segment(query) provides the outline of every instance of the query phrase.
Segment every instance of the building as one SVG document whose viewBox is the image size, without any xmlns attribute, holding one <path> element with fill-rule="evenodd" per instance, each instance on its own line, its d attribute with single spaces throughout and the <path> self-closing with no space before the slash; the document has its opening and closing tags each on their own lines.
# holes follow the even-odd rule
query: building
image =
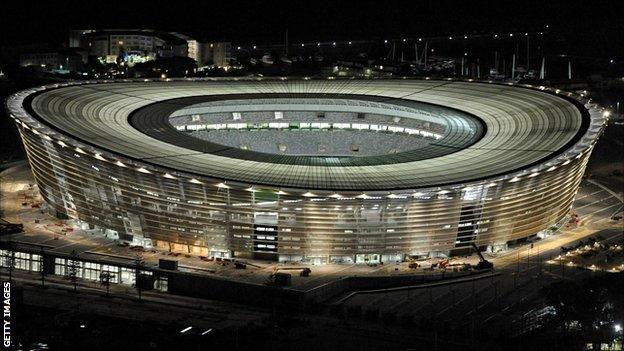
<svg viewBox="0 0 624 351">
<path fill-rule="evenodd" d="M 222 67 L 229 66 L 231 58 L 231 42 L 202 42 L 180 33 L 174 32 L 166 32 L 142 29 L 108 29 L 100 30 L 84 29 L 82 30 L 69 30 L 69 47 L 79 47 L 85 49 L 89 55 L 104 58 L 110 63 L 116 62 L 121 53 L 130 56 L 131 61 L 141 62 L 159 57 L 183 57 L 187 56 L 195 60 L 201 66 L 207 63 Z"/>
<path fill-rule="evenodd" d="M 107 29 L 103 30 L 71 30 L 69 41 L 72 46 L 77 45 L 87 51 L 89 56 L 105 58 L 107 62 L 114 62 L 121 56 L 130 61 L 142 62 L 160 57 L 188 56 L 188 45 L 186 39 L 174 33 L 170 33 L 150 30 L 132 29 Z"/>
<path fill-rule="evenodd" d="M 133 244 L 159 247 L 206 256 L 249 257 L 286 261 L 374 263 L 400 261 L 409 256 L 459 253 L 473 243 L 483 248 L 505 247 L 508 243 L 557 228 L 565 222 L 594 144 L 602 133 L 607 116 L 584 97 L 547 88 L 455 80 L 291 80 L 275 79 L 197 80 L 183 79 L 116 83 L 94 82 L 63 83 L 23 91 L 8 98 L 7 109 L 17 124 L 39 189 L 51 213 L 81 220 Z"/>
<path fill-rule="evenodd" d="M 196 40 L 189 40 L 188 45 L 189 49 L 188 56 L 196 61 L 199 67 L 210 65 L 213 65 L 219 67 L 228 67 L 232 59 L 231 48 L 231 42 L 213 42 L 209 43 L 199 42 Z"/>
<path fill-rule="evenodd" d="M 192 39 L 187 40 L 188 50 L 188 57 L 191 58 L 197 62 L 198 64 L 201 63 L 202 59 L 200 49 L 201 43 L 200 43 L 196 40 Z"/>
<path fill-rule="evenodd" d="M 171 34 L 176 36 L 181 39 L 186 41 L 188 50 L 188 57 L 196 61 L 198 68 L 207 65 L 214 65 L 220 67 L 226 67 L 230 65 L 230 60 L 232 59 L 231 52 L 231 42 L 205 42 L 199 41 L 183 34 L 172 32 Z"/>
<path fill-rule="evenodd" d="M 19 56 L 19 63 L 21 67 L 34 66 L 39 67 L 45 70 L 52 71 L 69 71 L 74 72 L 78 71 L 82 64 L 83 63 L 82 56 L 78 53 L 66 50 L 50 50 L 47 51 L 24 53 Z"/>
<path fill-rule="evenodd" d="M 96 30 L 90 29 L 71 29 L 70 31 L 69 29 L 68 47 L 71 48 L 79 48 L 83 47 L 82 42 L 83 44 L 83 36 L 84 36 L 95 31 Z"/>
<path fill-rule="evenodd" d="M 206 64 L 212 64 L 218 67 L 225 67 L 229 66 L 232 58 L 231 47 L 231 42 L 214 42 L 212 43 L 200 43 L 199 47 L 198 47 L 200 55 L 196 60 L 199 66 L 202 66 Z"/>
</svg>

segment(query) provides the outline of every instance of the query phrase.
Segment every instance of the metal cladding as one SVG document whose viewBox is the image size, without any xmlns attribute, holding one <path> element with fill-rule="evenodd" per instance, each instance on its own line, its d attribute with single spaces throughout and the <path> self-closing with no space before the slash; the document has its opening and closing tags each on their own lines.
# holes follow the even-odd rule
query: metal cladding
<svg viewBox="0 0 624 351">
<path fill-rule="evenodd" d="M 606 125 L 605 113 L 584 97 L 547 88 L 455 80 L 344 80 L 268 79 L 256 80 L 189 79 L 178 80 L 87 82 L 57 84 L 24 91 L 7 98 L 7 107 L 18 126 L 37 184 L 46 203 L 55 211 L 117 233 L 121 239 L 200 254 L 289 259 L 314 258 L 322 262 L 377 257 L 385 261 L 402 259 L 404 255 L 435 251 L 447 252 L 470 245 L 499 245 L 535 234 L 560 223 L 568 214 L 593 146 Z M 335 99 L 321 103 L 340 105 L 346 99 L 362 101 L 359 108 L 388 108 L 404 113 L 420 113 L 422 118 L 446 127 L 431 157 L 419 157 L 416 152 L 373 158 L 353 158 L 340 162 L 331 157 L 291 158 L 206 144 L 201 151 L 174 135 L 168 119 L 197 108 L 209 108 L 210 101 L 229 101 L 238 99 L 284 99 Z M 450 152 L 437 152 L 440 147 L 455 148 Z M 464 132 L 479 133 L 478 138 Z"/>
</svg>

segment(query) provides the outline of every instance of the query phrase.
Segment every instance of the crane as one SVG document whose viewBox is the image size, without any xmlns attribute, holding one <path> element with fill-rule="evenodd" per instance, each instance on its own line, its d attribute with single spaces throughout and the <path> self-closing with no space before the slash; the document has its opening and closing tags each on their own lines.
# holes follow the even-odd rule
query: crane
<svg viewBox="0 0 624 351">
<path fill-rule="evenodd" d="M 472 243 L 471 244 L 473 248 L 474 248 L 478 255 L 480 260 L 474 267 L 474 268 L 478 270 L 489 269 L 493 269 L 494 265 L 490 261 L 486 260 L 474 242 Z"/>
</svg>

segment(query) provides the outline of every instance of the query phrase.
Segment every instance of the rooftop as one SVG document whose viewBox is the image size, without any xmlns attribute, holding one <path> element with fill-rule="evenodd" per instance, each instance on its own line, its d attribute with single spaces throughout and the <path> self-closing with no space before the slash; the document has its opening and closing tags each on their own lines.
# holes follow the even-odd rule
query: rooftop
<svg viewBox="0 0 624 351">
<path fill-rule="evenodd" d="M 412 80 L 325 81 L 303 80 L 238 80 L 184 81 L 78 84 L 41 91 L 31 100 L 33 117 L 56 130 L 64 140 L 77 142 L 101 151 L 112 153 L 108 157 L 116 157 L 216 180 L 287 188 L 333 190 L 386 190 L 419 188 L 476 181 L 533 167 L 540 168 L 550 167 L 552 163 L 561 163 L 589 146 L 603 122 L 601 117 L 591 118 L 581 105 L 563 97 L 533 89 L 503 85 L 456 81 Z M 173 130 L 168 118 L 175 112 L 211 100 L 229 100 L 236 96 L 265 96 L 283 94 L 325 97 L 345 96 L 364 97 L 391 105 L 411 104 L 439 111 L 432 116 L 436 119 L 443 115 L 439 109 L 447 112 L 447 117 L 457 121 L 478 120 L 484 127 L 484 134 L 475 143 L 442 156 L 415 160 L 404 159 L 384 164 L 324 164 L 283 162 L 273 159 L 246 157 L 253 154 L 234 148 L 236 152 L 208 149 L 200 151 L 163 140 L 164 133 L 148 135 L 129 122 L 134 113 L 145 108 L 167 117 L 162 121 Z M 148 121 L 156 121 L 160 117 L 154 116 Z"/>
</svg>

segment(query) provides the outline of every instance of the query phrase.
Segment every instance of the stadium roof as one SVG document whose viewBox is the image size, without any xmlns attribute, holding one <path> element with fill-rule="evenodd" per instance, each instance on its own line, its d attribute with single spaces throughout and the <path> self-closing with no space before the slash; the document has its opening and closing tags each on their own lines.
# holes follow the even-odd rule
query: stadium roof
<svg viewBox="0 0 624 351">
<path fill-rule="evenodd" d="M 269 80 L 180 81 L 81 84 L 45 90 L 25 101 L 26 108 L 38 119 L 62 134 L 111 153 L 157 166 L 221 180 L 286 188 L 333 190 L 380 190 L 409 189 L 470 182 L 534 167 L 544 167 L 548 161 L 574 148 L 588 131 L 603 121 L 593 121 L 583 107 L 569 99 L 536 90 L 504 85 L 456 81 L 414 80 Z M 174 99 L 245 94 L 268 96 L 272 94 L 303 94 L 310 96 L 321 94 L 325 97 L 336 95 L 367 96 L 391 102 L 397 99 L 446 106 L 476 117 L 486 127 L 483 135 L 472 145 L 443 156 L 412 161 L 370 165 L 332 164 L 293 164 L 231 154 L 207 153 L 168 143 L 137 130 L 129 121 L 135 111 Z"/>
</svg>

